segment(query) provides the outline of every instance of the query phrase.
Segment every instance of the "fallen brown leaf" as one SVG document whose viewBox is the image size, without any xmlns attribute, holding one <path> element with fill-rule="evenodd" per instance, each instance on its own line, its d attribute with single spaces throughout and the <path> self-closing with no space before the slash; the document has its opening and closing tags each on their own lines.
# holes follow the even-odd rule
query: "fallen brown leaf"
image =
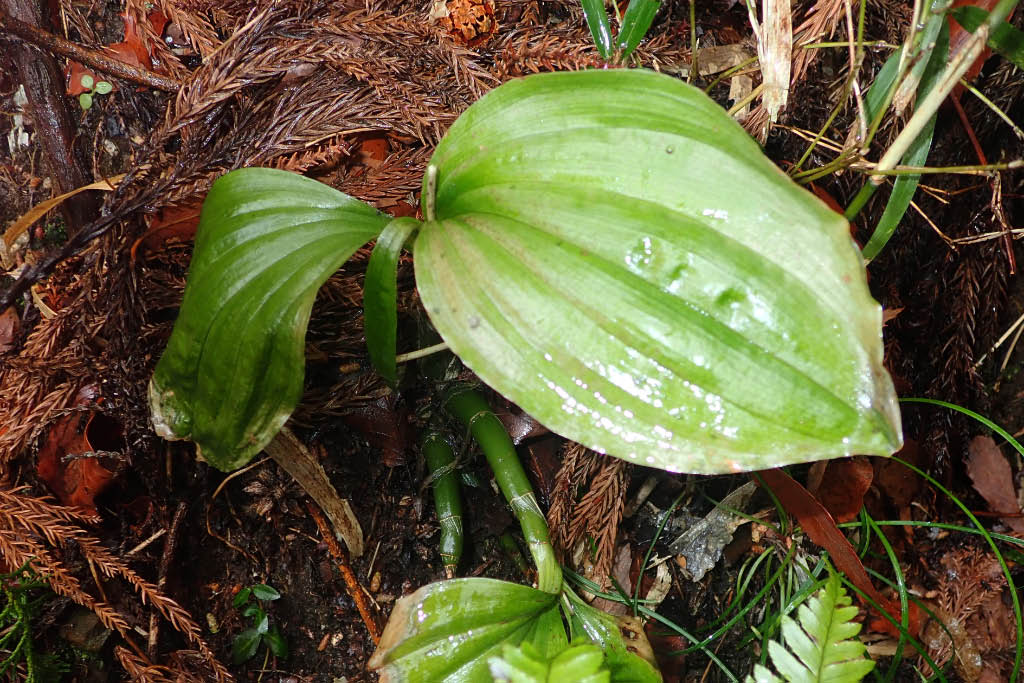
<svg viewBox="0 0 1024 683">
<path fill-rule="evenodd" d="M 822 504 L 838 523 L 846 522 L 855 519 L 863 506 L 864 496 L 870 487 L 873 479 L 874 469 L 869 459 L 863 456 L 826 461 L 820 482 L 815 486 L 808 486 L 809 490 Z"/>
<path fill-rule="evenodd" d="M 968 447 L 967 471 L 975 488 L 988 504 L 991 512 L 1019 514 L 1021 511 L 1013 482 L 1012 470 L 1009 463 L 992 438 L 988 436 L 978 436 L 971 441 Z M 1016 517 L 1003 517 L 1002 521 L 1016 532 L 1024 532 L 1024 518 Z"/>
</svg>

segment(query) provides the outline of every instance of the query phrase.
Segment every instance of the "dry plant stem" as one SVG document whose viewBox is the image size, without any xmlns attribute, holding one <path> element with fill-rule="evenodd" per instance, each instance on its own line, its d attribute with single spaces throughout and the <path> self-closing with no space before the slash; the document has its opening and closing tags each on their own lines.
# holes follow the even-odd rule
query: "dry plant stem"
<svg viewBox="0 0 1024 683">
<path fill-rule="evenodd" d="M 894 176 L 920 174 L 952 174 L 990 176 L 993 171 L 1001 171 L 1018 169 L 1024 167 L 1024 158 L 1008 162 L 988 164 L 936 167 L 898 165 L 887 170 L 880 170 L 877 166 L 861 163 L 856 163 L 849 166 L 850 170 L 858 171 L 879 176 Z"/>
<path fill-rule="evenodd" d="M 989 36 L 994 28 L 1004 21 L 1017 4 L 1018 0 L 1000 0 L 984 23 L 974 32 L 961 49 L 950 61 L 936 84 L 916 109 L 911 118 L 878 163 L 875 174 L 871 176 L 871 182 L 876 185 L 882 182 L 882 176 L 879 172 L 889 171 L 895 167 L 945 99 L 985 48 Z"/>
<path fill-rule="evenodd" d="M 320 463 L 305 445 L 285 426 L 266 447 L 265 452 L 272 457 L 277 464 L 292 477 L 326 514 L 333 526 L 336 537 L 344 542 L 353 557 L 360 557 L 364 551 L 364 537 L 362 529 L 348 502 L 340 497 Z"/>
<path fill-rule="evenodd" d="M 367 603 L 364 591 L 349 565 L 345 551 L 337 542 L 323 514 L 315 504 L 307 501 L 307 509 L 319 528 L 321 535 L 336 563 L 346 585 L 347 591 L 355 603 L 363 621 L 375 645 L 379 643 L 380 631 L 374 614 Z"/>
<path fill-rule="evenodd" d="M 396 364 L 400 364 L 428 356 L 448 349 L 447 343 L 443 342 L 406 353 L 396 355 Z"/>
<path fill-rule="evenodd" d="M 178 534 L 188 506 L 182 501 L 176 509 L 160 563 L 157 584 L 157 588 L 162 591 L 165 587 L 169 570 L 177 545 Z M 154 609 L 150 615 L 147 654 L 151 660 L 156 659 L 159 636 L 159 628 L 160 620 L 157 613 Z"/>
<path fill-rule="evenodd" d="M 11 16 L 0 7 L 0 29 L 27 42 L 78 62 L 109 75 L 149 87 L 165 91 L 176 92 L 181 85 L 176 81 L 141 67 L 134 67 L 100 52 L 77 44 L 21 21 Z"/>
</svg>

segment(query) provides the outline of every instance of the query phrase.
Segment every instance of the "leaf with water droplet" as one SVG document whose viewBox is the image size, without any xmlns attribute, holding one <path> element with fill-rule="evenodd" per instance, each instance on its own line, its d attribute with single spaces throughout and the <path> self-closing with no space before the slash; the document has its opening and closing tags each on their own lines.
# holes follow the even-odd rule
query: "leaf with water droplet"
<svg viewBox="0 0 1024 683">
<path fill-rule="evenodd" d="M 892 383 L 882 364 L 881 311 L 868 292 L 863 264 L 844 219 L 781 173 L 742 129 L 712 100 L 677 79 L 641 70 L 611 70 L 538 75 L 506 83 L 469 108 L 451 128 L 430 163 L 437 168 L 435 220 L 426 222 L 414 244 L 417 285 L 432 321 L 451 348 L 482 379 L 554 431 L 601 452 L 666 469 L 706 473 L 748 470 L 857 453 L 889 455 L 901 445 L 899 414 Z"/>
</svg>

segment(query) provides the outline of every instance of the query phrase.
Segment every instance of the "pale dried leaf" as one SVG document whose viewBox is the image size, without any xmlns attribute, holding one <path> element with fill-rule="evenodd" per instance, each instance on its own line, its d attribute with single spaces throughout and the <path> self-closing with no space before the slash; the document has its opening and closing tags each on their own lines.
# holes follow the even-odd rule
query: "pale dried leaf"
<svg viewBox="0 0 1024 683">
<path fill-rule="evenodd" d="M 305 445 L 288 429 L 284 427 L 265 449 L 266 453 L 272 457 L 279 466 L 290 474 L 320 507 L 331 521 L 337 537 L 345 543 L 352 557 L 362 556 L 364 549 L 364 536 L 360 525 L 347 500 L 341 499 L 319 462 Z"/>
</svg>

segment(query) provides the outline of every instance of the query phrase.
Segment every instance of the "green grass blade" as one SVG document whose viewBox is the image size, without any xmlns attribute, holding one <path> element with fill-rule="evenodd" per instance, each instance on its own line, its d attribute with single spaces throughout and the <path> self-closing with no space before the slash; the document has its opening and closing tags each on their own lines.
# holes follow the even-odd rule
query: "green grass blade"
<svg viewBox="0 0 1024 683">
<path fill-rule="evenodd" d="M 897 459 L 900 462 L 926 480 L 950 498 L 965 514 L 980 531 L 995 554 L 1009 586 L 1015 585 L 1005 560 L 988 531 L 984 528 L 973 513 L 960 500 L 933 478 L 913 465 Z M 1024 457 L 1024 449 L 1018 441 L 1004 429 L 987 418 L 961 406 L 940 400 L 923 398 L 902 398 L 900 403 L 917 403 L 934 405 L 949 408 L 972 418 L 996 432 L 1015 448 Z M 1016 639 L 1014 665 L 1010 680 L 1017 680 L 1024 657 L 1024 624 L 1019 596 L 1015 590 L 1011 590 L 1010 595 L 1013 604 L 1016 623 Z"/>
<path fill-rule="evenodd" d="M 909 207 L 918 186 L 921 175 L 901 175 L 896 180 L 882 216 L 873 233 L 863 249 L 864 258 L 870 261 L 878 255 L 894 233 Z M 943 22 L 935 45 L 921 79 L 918 96 L 923 97 L 929 92 L 944 67 L 948 52 L 949 34 L 947 25 Z M 934 115 L 913 143 L 902 160 L 903 165 L 922 166 L 926 164 L 933 137 L 936 119 Z"/>
</svg>

